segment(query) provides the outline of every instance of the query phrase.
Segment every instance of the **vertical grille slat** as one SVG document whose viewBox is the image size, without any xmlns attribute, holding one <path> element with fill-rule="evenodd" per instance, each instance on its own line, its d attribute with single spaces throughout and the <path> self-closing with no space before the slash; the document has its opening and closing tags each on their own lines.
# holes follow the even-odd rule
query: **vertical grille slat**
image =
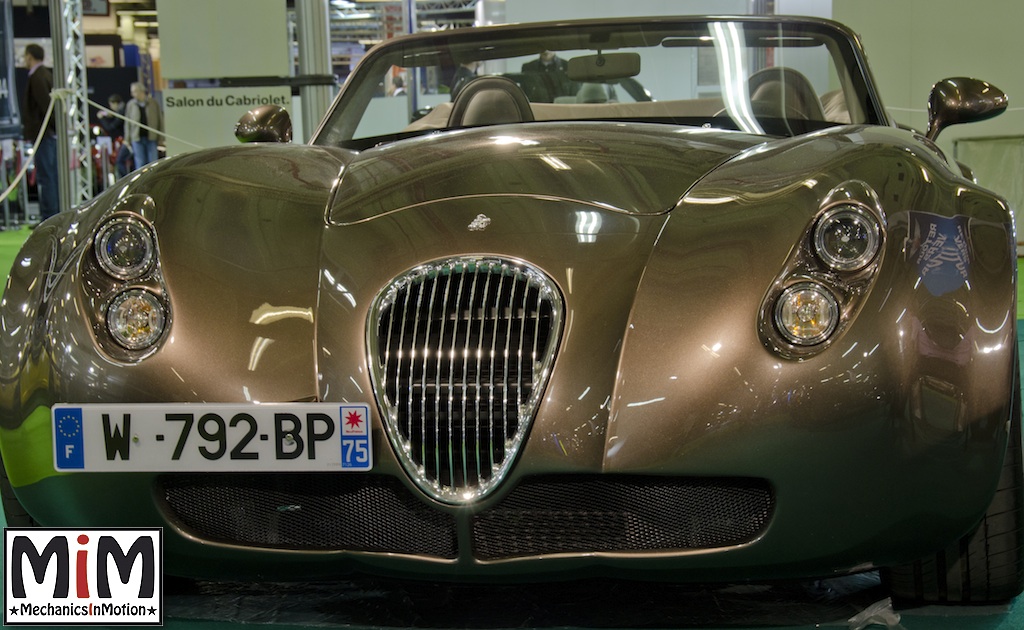
<svg viewBox="0 0 1024 630">
<path fill-rule="evenodd" d="M 476 375 L 475 385 L 476 389 L 474 420 L 474 431 L 477 447 L 474 451 L 475 463 L 474 470 L 480 471 L 481 461 L 480 453 L 482 440 L 480 435 L 481 419 L 481 390 L 483 367 L 485 328 L 486 323 L 483 314 L 487 307 L 486 299 L 489 294 L 491 275 L 487 274 L 485 278 L 480 305 L 481 315 L 478 319 L 478 329 Z"/>
<path fill-rule="evenodd" d="M 473 326 L 476 319 L 475 312 L 476 289 L 479 279 L 479 269 L 474 269 L 473 278 L 470 284 L 468 304 L 468 310 L 466 314 L 466 332 L 463 350 L 463 365 L 462 382 L 463 386 L 462 407 L 462 416 L 464 420 L 462 424 L 462 439 L 461 462 L 463 485 L 471 486 L 476 482 L 470 477 L 475 471 L 469 464 L 471 458 L 470 449 L 475 450 L 476 440 L 471 438 L 470 426 L 468 408 L 470 396 L 470 371 L 471 357 L 470 350 L 473 334 Z M 478 389 L 473 388 L 474 397 L 478 397 Z"/>
<path fill-rule="evenodd" d="M 428 382 L 429 366 L 428 361 L 429 353 L 427 340 L 431 338 L 431 324 L 433 323 L 431 318 L 425 318 L 427 325 L 421 351 L 423 358 L 423 368 L 421 376 L 421 390 L 426 391 Z M 429 442 L 429 437 L 427 433 L 427 422 L 420 422 L 420 429 L 421 436 L 420 445 L 420 465 L 424 467 L 427 460 L 427 449 Z M 421 394 L 420 399 L 421 411 L 420 418 L 427 418 L 428 397 Z M 427 305 L 433 304 L 436 295 L 437 283 L 431 283 L 429 299 Z M 412 427 L 413 417 L 410 407 L 408 421 Z M 415 315 L 418 320 L 424 311 L 418 310 Z M 409 435 L 414 434 L 413 430 L 409 430 Z M 399 384 L 395 383 L 396 389 Z"/>
<path fill-rule="evenodd" d="M 544 388 L 561 332 L 563 313 L 562 298 L 554 282 L 538 270 L 518 261 L 464 256 L 418 267 L 393 280 L 379 295 L 371 312 L 369 341 L 374 380 L 389 436 L 414 482 L 436 499 L 458 504 L 480 497 L 502 480 L 523 441 Z"/>
<path fill-rule="evenodd" d="M 444 363 L 445 338 L 447 329 L 449 304 L 451 285 L 451 276 L 445 276 L 443 280 L 445 286 L 441 304 L 442 313 L 439 336 L 435 348 L 437 366 L 435 383 L 442 383 Z M 450 414 L 448 414 L 447 434 L 438 426 L 435 430 L 435 448 L 436 474 L 440 483 L 445 484 L 444 473 L 449 472 L 448 484 L 451 485 L 451 465 L 449 460 L 447 467 L 442 467 L 442 461 L 446 460 L 450 452 L 445 450 L 446 443 L 442 443 L 443 435 L 450 435 Z M 444 412 L 446 397 L 450 402 L 451 390 L 449 387 L 443 390 L 439 389 L 435 398 L 435 421 L 441 421 L 447 416 Z M 451 383 L 450 376 L 447 383 Z M 442 281 L 440 276 L 437 281 Z"/>
<path fill-rule="evenodd" d="M 523 385 L 523 350 L 527 323 L 526 319 L 528 294 L 524 286 L 522 296 L 522 303 L 519 312 L 520 317 L 519 324 L 519 340 L 517 350 L 517 369 L 516 374 L 517 382 L 516 393 L 517 391 L 516 406 L 517 410 L 520 406 L 522 402 L 521 396 Z M 505 436 L 507 440 L 507 432 Z"/>
<path fill-rule="evenodd" d="M 422 355 L 419 344 L 418 337 L 420 320 L 415 314 L 421 311 L 423 304 L 423 285 L 419 285 L 416 289 L 417 293 L 415 310 L 413 319 L 413 329 L 409 345 L 402 347 L 407 347 L 411 348 L 409 359 L 409 383 L 416 377 L 415 364 L 417 357 Z M 406 423 L 405 429 L 410 435 L 413 430 L 411 423 L 412 415 L 411 411 L 414 405 L 413 388 L 409 386 L 408 391 L 408 402 L 405 408 L 404 419 Z M 405 308 L 407 315 L 409 308 L 409 302 L 406 301 Z M 412 292 L 408 291 L 407 297 Z M 425 370 L 425 366 L 421 369 Z"/>
<path fill-rule="evenodd" d="M 499 319 L 497 315 L 501 308 L 501 304 L 496 302 L 494 307 L 495 313 L 492 337 L 491 352 L 489 359 L 490 375 L 489 383 L 493 385 L 495 381 L 495 364 L 498 356 L 499 328 Z M 488 423 L 487 427 L 492 427 L 496 419 L 495 408 L 495 387 L 491 386 L 489 390 Z M 486 434 L 487 457 L 491 470 L 495 466 L 493 434 L 489 429 Z M 497 296 L 504 295 L 505 276 L 503 273 L 499 275 Z M 504 410 L 500 415 L 501 421 L 504 421 Z M 505 388 L 501 388 L 504 396 Z M 505 408 L 503 404 L 502 411 Z"/>
<path fill-rule="evenodd" d="M 509 405 L 510 375 L 509 366 L 512 355 L 512 318 L 515 314 L 514 305 L 514 299 L 518 286 L 517 278 L 513 278 L 508 302 L 509 308 L 508 328 L 505 332 L 505 349 L 503 357 L 504 375 L 502 382 L 503 399 L 502 414 L 502 422 L 493 426 L 492 431 L 492 455 L 500 458 L 499 447 L 504 443 L 505 428 L 510 420 L 508 416 Z M 518 406 L 516 414 L 518 416 Z"/>
</svg>

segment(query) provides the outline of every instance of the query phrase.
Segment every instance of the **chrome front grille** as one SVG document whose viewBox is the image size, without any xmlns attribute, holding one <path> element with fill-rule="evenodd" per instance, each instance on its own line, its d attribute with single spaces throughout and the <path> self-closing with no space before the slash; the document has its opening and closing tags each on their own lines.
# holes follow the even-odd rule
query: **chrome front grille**
<svg viewBox="0 0 1024 630">
<path fill-rule="evenodd" d="M 456 504 L 480 498 L 503 479 L 522 444 L 547 381 L 561 331 L 563 311 L 559 290 L 545 274 L 521 262 L 503 259 L 464 257 L 434 262 L 413 269 L 392 281 L 380 294 L 371 313 L 368 339 L 375 386 L 389 437 L 407 472 L 418 486 L 437 500 Z"/>
</svg>

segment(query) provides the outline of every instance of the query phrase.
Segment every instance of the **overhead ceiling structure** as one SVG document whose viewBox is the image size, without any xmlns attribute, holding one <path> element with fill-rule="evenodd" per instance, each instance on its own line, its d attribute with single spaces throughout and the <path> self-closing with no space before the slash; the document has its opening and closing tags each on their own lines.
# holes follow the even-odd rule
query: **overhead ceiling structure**
<svg viewBox="0 0 1024 630">
<path fill-rule="evenodd" d="M 404 31 L 395 29 L 408 5 L 409 0 L 331 0 L 330 16 L 333 41 L 359 41 L 365 43 L 369 41 L 379 41 Z M 473 26 L 478 0 L 415 0 L 417 30 L 440 30 Z"/>
<path fill-rule="evenodd" d="M 329 0 L 329 18 L 332 42 L 370 45 L 407 31 L 408 27 L 402 16 L 410 4 L 415 5 L 415 30 L 441 30 L 474 26 L 476 7 L 480 0 Z M 119 24 L 128 19 L 136 30 L 141 30 L 151 36 L 156 36 L 159 27 L 156 10 L 157 0 L 108 0 Z M 288 0 L 289 7 L 293 6 L 293 0 Z"/>
</svg>

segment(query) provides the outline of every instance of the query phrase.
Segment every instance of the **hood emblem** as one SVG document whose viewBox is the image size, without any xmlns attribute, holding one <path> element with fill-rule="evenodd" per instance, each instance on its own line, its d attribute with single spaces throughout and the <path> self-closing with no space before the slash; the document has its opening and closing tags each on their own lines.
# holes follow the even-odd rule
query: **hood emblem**
<svg viewBox="0 0 1024 630">
<path fill-rule="evenodd" d="M 490 225 L 491 219 L 483 214 L 478 214 L 468 226 L 469 231 L 483 231 Z"/>
</svg>

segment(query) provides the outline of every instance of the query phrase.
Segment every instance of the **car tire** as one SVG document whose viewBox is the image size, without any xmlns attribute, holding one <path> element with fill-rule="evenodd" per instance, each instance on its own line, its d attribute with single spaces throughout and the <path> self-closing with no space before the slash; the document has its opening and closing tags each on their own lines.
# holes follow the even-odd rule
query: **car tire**
<svg viewBox="0 0 1024 630">
<path fill-rule="evenodd" d="M 15 494 L 12 486 L 9 480 L 6 469 L 2 464 L 2 460 L 0 460 L 0 497 L 6 521 L 7 527 L 38 527 L 39 525 L 26 511 Z"/>
<path fill-rule="evenodd" d="M 1024 592 L 1024 461 L 1022 450 L 1020 374 L 1018 362 L 1014 386 L 1014 403 L 1010 413 L 1009 441 L 996 493 L 978 528 L 941 552 L 908 565 L 883 570 L 882 574 L 894 599 L 901 603 L 916 604 L 981 604 L 1007 601 Z"/>
</svg>

